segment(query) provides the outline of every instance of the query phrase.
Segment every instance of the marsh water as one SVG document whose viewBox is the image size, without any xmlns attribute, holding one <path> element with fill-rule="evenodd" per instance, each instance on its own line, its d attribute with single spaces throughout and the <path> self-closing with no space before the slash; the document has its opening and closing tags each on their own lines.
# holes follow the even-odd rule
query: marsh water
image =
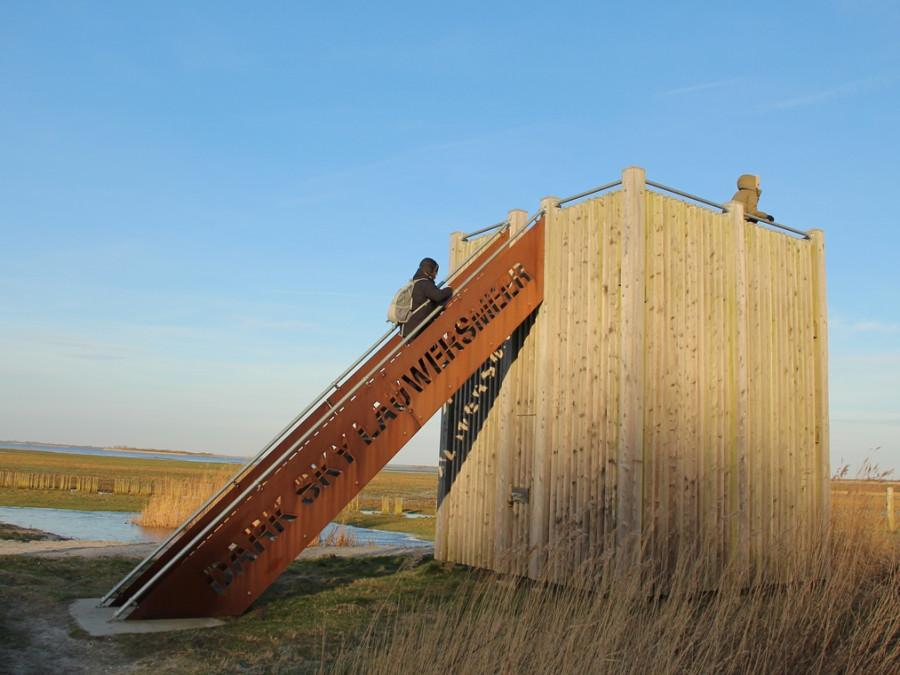
<svg viewBox="0 0 900 675">
<path fill-rule="evenodd" d="M 171 534 L 169 530 L 150 529 L 141 527 L 132 521 L 136 513 L 100 511 L 77 511 L 64 509 L 17 507 L 0 507 L 0 522 L 49 532 L 68 539 L 125 542 L 162 542 Z M 326 539 L 334 527 L 343 527 L 348 538 L 356 545 L 395 546 L 430 546 L 431 542 L 418 539 L 408 534 L 354 527 L 349 525 L 339 526 L 332 523 L 322 532 L 322 539 Z"/>
<path fill-rule="evenodd" d="M 0 522 L 45 531 L 68 539 L 125 542 L 162 542 L 170 535 L 170 530 L 144 528 L 133 522 L 137 514 L 129 512 L 95 511 L 82 511 L 61 509 L 0 506 Z M 110 450 L 83 446 L 70 446 L 35 444 L 16 442 L 0 442 L 0 447 L 11 449 L 50 452 L 189 461 L 222 462 L 244 462 L 247 458 L 241 458 L 210 455 L 191 455 Z M 357 545 L 398 546 L 430 546 L 431 542 L 418 539 L 406 533 L 373 530 L 345 525 L 345 534 Z M 321 534 L 322 539 L 326 539 L 335 525 L 330 523 Z"/>
<path fill-rule="evenodd" d="M 17 526 L 37 529 L 70 539 L 124 542 L 162 542 L 168 535 L 168 531 L 143 528 L 131 522 L 136 513 L 103 511 L 80 511 L 64 509 L 19 507 L 0 507 L 0 521 Z"/>
</svg>

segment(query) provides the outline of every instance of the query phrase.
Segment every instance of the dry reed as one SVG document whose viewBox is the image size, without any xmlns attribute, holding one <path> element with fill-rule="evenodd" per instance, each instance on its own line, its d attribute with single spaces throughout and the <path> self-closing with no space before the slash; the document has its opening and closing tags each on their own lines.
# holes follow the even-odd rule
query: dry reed
<svg viewBox="0 0 900 675">
<path fill-rule="evenodd" d="M 207 472 L 195 480 L 166 479 L 157 482 L 155 489 L 146 506 L 135 518 L 135 522 L 141 526 L 149 528 L 174 529 L 183 523 L 207 502 L 232 475 L 232 467 L 224 467 L 220 470 Z"/>
<path fill-rule="evenodd" d="M 173 529 L 184 523 L 208 501 L 231 476 L 231 472 L 226 470 L 216 472 L 206 473 L 196 481 L 169 480 L 160 481 L 157 491 L 151 497 L 147 505 L 135 518 L 135 522 L 142 527 L 164 529 Z M 347 531 L 346 523 L 347 515 L 346 510 L 341 512 L 335 524 L 324 537 L 318 536 L 311 542 L 311 546 L 351 547 L 360 545 L 355 535 Z"/>
<path fill-rule="evenodd" d="M 564 587 L 477 572 L 449 607 L 423 598 L 416 607 L 397 613 L 392 625 L 373 624 L 359 648 L 347 648 L 336 665 L 338 671 L 374 673 L 690 673 L 900 673 L 900 538 L 885 531 L 884 522 L 863 511 L 845 510 L 836 514 L 825 547 L 801 546 L 772 553 L 796 573 L 792 583 L 753 584 L 750 570 L 727 569 L 710 589 L 709 581 L 696 572 L 701 566 L 681 565 L 669 580 L 654 579 L 652 569 L 638 565 L 624 570 L 609 564 L 586 565 L 577 571 L 575 584 Z"/>
<path fill-rule="evenodd" d="M 356 536 L 351 532 L 347 531 L 345 511 L 342 511 L 343 518 L 339 517 L 332 528 L 328 532 L 324 538 L 320 535 L 313 539 L 310 546 L 329 547 L 353 547 L 361 545 Z"/>
</svg>

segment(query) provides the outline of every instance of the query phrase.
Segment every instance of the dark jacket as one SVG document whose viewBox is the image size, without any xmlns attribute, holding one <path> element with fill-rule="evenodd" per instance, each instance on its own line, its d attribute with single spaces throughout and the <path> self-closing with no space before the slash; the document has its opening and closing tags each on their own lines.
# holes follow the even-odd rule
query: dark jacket
<svg viewBox="0 0 900 675">
<path fill-rule="evenodd" d="M 758 200 L 762 190 L 757 188 L 757 179 L 756 175 L 746 174 L 739 177 L 737 182 L 738 190 L 731 200 L 743 203 L 745 218 L 754 222 L 758 219 L 773 221 L 771 216 L 757 209 Z"/>
<path fill-rule="evenodd" d="M 418 270 L 412 279 L 416 281 L 412 295 L 412 304 L 413 310 L 407 322 L 400 326 L 400 335 L 405 338 L 415 330 L 437 306 L 446 302 L 451 297 L 453 292 L 450 287 L 439 289 L 432 279 L 422 271 Z"/>
</svg>

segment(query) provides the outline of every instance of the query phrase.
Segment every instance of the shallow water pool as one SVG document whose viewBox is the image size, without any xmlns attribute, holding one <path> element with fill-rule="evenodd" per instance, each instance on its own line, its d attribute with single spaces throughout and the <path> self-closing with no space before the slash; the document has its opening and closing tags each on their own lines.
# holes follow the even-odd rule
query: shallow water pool
<svg viewBox="0 0 900 675">
<path fill-rule="evenodd" d="M 21 527 L 37 529 L 71 539 L 109 541 L 129 543 L 138 542 L 163 542 L 168 536 L 170 531 L 144 528 L 132 522 L 135 512 L 81 511 L 63 509 L 18 507 L 0 507 L 0 521 Z M 353 543 L 357 545 L 398 546 L 412 547 L 433 545 L 428 541 L 422 540 L 405 533 L 382 531 L 354 527 L 349 525 L 339 526 L 332 523 L 322 532 L 322 539 L 326 539 L 333 528 L 342 526 Z"/>
</svg>

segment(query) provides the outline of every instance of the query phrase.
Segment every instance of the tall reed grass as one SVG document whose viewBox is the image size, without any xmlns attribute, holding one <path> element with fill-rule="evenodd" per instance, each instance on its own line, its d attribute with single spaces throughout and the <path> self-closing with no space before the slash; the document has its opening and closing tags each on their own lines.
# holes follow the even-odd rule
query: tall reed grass
<svg viewBox="0 0 900 675">
<path fill-rule="evenodd" d="M 168 480 L 160 482 L 155 493 L 151 497 L 147 505 L 135 518 L 135 522 L 142 527 L 164 529 L 173 529 L 184 523 L 196 512 L 233 476 L 230 468 L 224 468 L 218 471 L 205 472 L 198 480 L 189 481 L 179 480 Z M 336 520 L 336 527 L 332 528 L 325 537 L 318 536 L 311 542 L 311 546 L 330 546 L 347 547 L 360 545 L 355 536 L 346 530 L 347 514 L 346 510 L 341 512 Z"/>
<path fill-rule="evenodd" d="M 345 648 L 334 667 L 337 672 L 358 673 L 733 673 L 900 673 L 900 537 L 886 533 L 883 520 L 854 509 L 836 513 L 824 547 L 798 546 L 781 556 L 799 572 L 790 584 L 753 584 L 748 571 L 729 567 L 710 589 L 708 580 L 697 573 L 699 566 L 682 565 L 662 584 L 649 567 L 638 565 L 625 569 L 602 563 L 584 566 L 575 584 L 566 587 L 477 572 L 449 606 L 424 598 L 409 611 L 398 611 L 390 622 L 374 621 L 359 646 Z"/>
<path fill-rule="evenodd" d="M 205 502 L 209 500 L 231 476 L 233 472 L 231 467 L 222 467 L 221 469 L 208 471 L 196 480 L 167 479 L 158 482 L 146 506 L 135 518 L 135 522 L 142 527 L 166 529 L 174 529 L 191 517 Z"/>
</svg>

